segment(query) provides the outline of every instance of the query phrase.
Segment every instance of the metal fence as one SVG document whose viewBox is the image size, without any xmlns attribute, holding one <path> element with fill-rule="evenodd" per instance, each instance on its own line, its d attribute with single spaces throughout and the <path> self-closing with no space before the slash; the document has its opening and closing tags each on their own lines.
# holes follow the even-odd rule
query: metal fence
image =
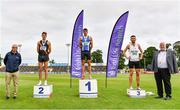
<svg viewBox="0 0 180 110">
<path fill-rule="evenodd" d="M 69 68 L 71 67 L 65 66 L 49 66 L 48 68 L 48 72 L 51 73 L 58 74 L 65 73 L 69 73 Z M 38 66 L 20 66 L 20 70 L 18 70 L 22 73 L 38 73 Z M 106 66 L 92 66 L 92 72 L 95 73 L 102 73 L 106 72 Z M 0 70 L 0 72 L 5 72 L 5 67 L 1 67 Z M 86 71 L 88 69 L 86 65 Z"/>
</svg>

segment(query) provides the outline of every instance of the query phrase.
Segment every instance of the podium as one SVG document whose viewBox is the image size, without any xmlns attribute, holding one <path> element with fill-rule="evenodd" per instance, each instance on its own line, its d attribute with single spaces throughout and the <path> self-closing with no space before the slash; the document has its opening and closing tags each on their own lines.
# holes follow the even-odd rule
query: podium
<svg viewBox="0 0 180 110">
<path fill-rule="evenodd" d="M 127 89 L 127 95 L 132 98 L 142 98 L 146 97 L 146 91 L 144 90 L 135 90 Z"/>
<path fill-rule="evenodd" d="M 79 94 L 80 98 L 97 98 L 98 96 L 97 81 L 96 79 L 90 79 L 92 80 L 85 79 L 87 80 L 79 80 Z"/>
<path fill-rule="evenodd" d="M 36 98 L 50 98 L 52 94 L 53 90 L 53 85 L 35 85 L 34 88 L 33 97 Z"/>
</svg>

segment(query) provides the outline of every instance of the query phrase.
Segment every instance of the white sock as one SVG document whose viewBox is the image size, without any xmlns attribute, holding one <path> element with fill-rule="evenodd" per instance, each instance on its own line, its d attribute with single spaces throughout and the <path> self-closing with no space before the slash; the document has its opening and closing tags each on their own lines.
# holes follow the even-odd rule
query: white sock
<svg viewBox="0 0 180 110">
<path fill-rule="evenodd" d="M 47 80 L 45 80 L 44 83 L 44 85 L 47 85 Z"/>
<path fill-rule="evenodd" d="M 37 85 L 41 85 L 42 83 L 42 81 L 40 79 L 39 82 Z"/>
<path fill-rule="evenodd" d="M 133 88 L 131 85 L 130 89 L 132 90 Z"/>
</svg>

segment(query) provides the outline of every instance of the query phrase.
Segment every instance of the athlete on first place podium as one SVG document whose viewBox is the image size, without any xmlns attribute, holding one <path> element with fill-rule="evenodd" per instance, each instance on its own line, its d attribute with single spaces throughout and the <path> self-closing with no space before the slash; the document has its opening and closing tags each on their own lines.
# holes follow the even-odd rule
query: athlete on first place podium
<svg viewBox="0 0 180 110">
<path fill-rule="evenodd" d="M 81 49 L 81 53 L 82 69 L 82 77 L 80 81 L 79 79 L 79 94 L 80 98 L 97 98 L 97 81 L 96 79 L 92 79 L 91 70 L 91 51 L 93 47 L 93 41 L 92 37 L 88 35 L 88 30 L 89 29 L 85 28 L 83 30 L 83 36 L 80 37 L 80 40 L 79 45 Z M 88 65 L 89 79 L 85 79 L 85 61 L 87 60 Z"/>
<path fill-rule="evenodd" d="M 85 62 L 87 59 L 88 65 L 89 79 L 92 79 L 91 70 L 91 51 L 93 47 L 93 41 L 92 37 L 88 35 L 88 30 L 89 29 L 85 28 L 83 30 L 83 36 L 80 37 L 80 40 L 79 45 L 81 49 L 81 55 L 82 69 L 82 80 L 86 79 L 85 78 Z"/>
</svg>

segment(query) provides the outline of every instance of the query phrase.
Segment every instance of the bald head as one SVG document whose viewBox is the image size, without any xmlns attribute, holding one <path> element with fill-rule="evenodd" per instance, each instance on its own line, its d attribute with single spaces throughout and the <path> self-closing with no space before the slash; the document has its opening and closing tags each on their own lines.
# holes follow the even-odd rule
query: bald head
<svg viewBox="0 0 180 110">
<path fill-rule="evenodd" d="M 159 46 L 160 50 L 166 50 L 166 43 L 165 42 L 161 42 Z"/>
<path fill-rule="evenodd" d="M 13 44 L 12 47 L 13 49 L 13 47 L 16 48 L 19 46 L 17 44 Z"/>
</svg>

